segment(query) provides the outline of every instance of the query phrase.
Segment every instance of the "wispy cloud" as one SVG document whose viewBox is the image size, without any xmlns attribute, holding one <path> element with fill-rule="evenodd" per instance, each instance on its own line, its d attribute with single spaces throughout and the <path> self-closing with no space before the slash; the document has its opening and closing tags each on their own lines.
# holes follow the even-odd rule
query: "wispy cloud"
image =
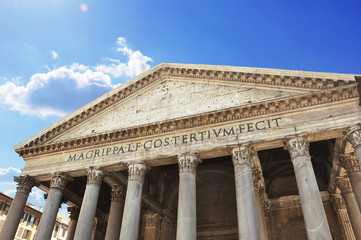
<svg viewBox="0 0 361 240">
<path fill-rule="evenodd" d="M 1 175 L 5 175 L 7 174 L 11 171 L 15 171 L 17 173 L 21 173 L 21 170 L 17 168 L 11 167 L 7 167 L 9 168 L 0 168 L 0 177 Z"/>
<path fill-rule="evenodd" d="M 58 53 L 53 50 L 51 51 L 51 55 L 53 59 L 57 59 L 59 55 L 58 54 Z"/>
<path fill-rule="evenodd" d="M 41 117 L 54 116 L 64 116 L 69 113 L 91 101 L 119 85 L 116 79 L 112 81 L 111 77 L 117 78 L 122 77 L 133 77 L 149 69 L 151 65 L 147 64 L 153 60 L 149 57 L 145 56 L 138 50 L 133 50 L 128 47 L 125 38 L 121 37 L 116 41 L 117 50 L 127 57 L 127 61 L 123 62 L 118 59 L 105 58 L 107 62 L 93 66 L 87 66 L 80 63 L 74 63 L 69 66 L 64 66 L 53 69 L 49 68 L 47 73 L 37 73 L 33 75 L 28 83 L 24 84 L 12 81 L 7 81 L 0 86 L 0 103 L 6 106 L 11 110 L 20 112 L 24 114 L 33 115 Z M 53 58 L 58 56 L 56 52 L 52 49 L 52 54 Z"/>
</svg>

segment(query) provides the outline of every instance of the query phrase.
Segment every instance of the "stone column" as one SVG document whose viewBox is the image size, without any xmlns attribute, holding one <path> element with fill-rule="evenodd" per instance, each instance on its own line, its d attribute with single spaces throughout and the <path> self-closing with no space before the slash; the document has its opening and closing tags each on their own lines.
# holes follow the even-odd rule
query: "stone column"
<svg viewBox="0 0 361 240">
<path fill-rule="evenodd" d="M 17 191 L 13 200 L 6 218 L 1 230 L 0 235 L 2 240 L 14 240 L 15 236 L 18 225 L 23 214 L 26 202 L 31 191 L 32 187 L 36 185 L 36 183 L 34 179 L 28 175 L 23 176 L 14 177 L 14 181 L 18 183 Z"/>
<path fill-rule="evenodd" d="M 253 167 L 252 170 L 253 184 L 255 193 L 255 197 L 257 210 L 257 216 L 260 235 L 260 239 L 265 240 L 269 239 L 268 238 L 268 232 L 267 230 L 264 211 L 262 206 L 264 203 L 264 188 L 261 183 L 261 179 L 262 172 L 257 168 L 259 167 Z"/>
<path fill-rule="evenodd" d="M 359 163 L 361 166 L 361 127 L 360 125 L 356 125 L 350 128 L 349 128 L 346 134 L 348 140 L 352 145 L 355 150 L 356 154 L 358 158 Z"/>
<path fill-rule="evenodd" d="M 197 235 L 196 228 L 196 172 L 197 166 L 200 161 L 196 155 L 192 153 L 186 153 L 179 156 L 178 155 L 179 174 L 179 182 L 178 205 L 177 225 L 177 229 L 176 240 L 196 240 Z"/>
<path fill-rule="evenodd" d="M 121 227 L 120 240 L 137 240 L 139 233 L 139 226 L 141 205 L 143 185 L 144 181 L 145 174 L 149 167 L 143 162 L 130 162 L 128 165 L 128 183 L 125 203 L 124 210 Z"/>
<path fill-rule="evenodd" d="M 73 179 L 63 172 L 58 172 L 53 174 L 50 183 L 50 189 L 47 196 L 47 200 L 45 205 L 44 210 L 37 229 L 36 234 L 34 240 L 50 240 L 53 230 L 57 215 L 62 199 L 62 193 L 67 183 Z"/>
<path fill-rule="evenodd" d="M 343 197 L 339 194 L 333 194 L 330 200 L 331 203 L 334 209 L 337 214 L 339 222 L 341 223 L 344 236 L 346 240 L 356 240 L 350 221 L 349 217 Z"/>
<path fill-rule="evenodd" d="M 79 216 L 75 233 L 74 240 L 88 240 L 91 238 L 92 232 L 98 200 L 100 188 L 104 175 L 103 169 L 99 167 L 91 167 L 87 169 L 87 182 L 85 191 L 82 202 Z"/>
<path fill-rule="evenodd" d="M 111 203 L 107 227 L 106 231 L 105 240 L 118 240 L 120 235 L 121 219 L 122 219 L 124 204 L 125 193 L 123 185 L 117 185 L 112 188 L 111 197 Z"/>
<path fill-rule="evenodd" d="M 77 223 L 79 214 L 79 207 L 75 206 L 71 207 L 67 207 L 69 208 L 67 209 L 70 214 L 70 216 L 69 227 L 67 236 L 66 240 L 73 240 Z"/>
<path fill-rule="evenodd" d="M 347 210 L 355 236 L 357 240 L 361 240 L 361 214 L 356 201 L 355 197 L 353 193 L 352 188 L 350 181 L 347 177 L 337 177 L 337 184 L 345 201 L 347 209 Z"/>
<path fill-rule="evenodd" d="M 285 143 L 285 148 L 289 151 L 294 168 L 298 189 L 301 201 L 302 210 L 306 228 L 307 235 L 309 240 L 315 239 L 320 240 L 325 240 L 332 239 L 326 216 L 316 179 L 315 174 L 313 169 L 309 152 L 309 143 L 307 137 L 304 133 L 303 135 L 297 135 L 286 138 Z"/>
<path fill-rule="evenodd" d="M 242 144 L 232 149 L 232 159 L 234 167 L 235 175 L 236 198 L 237 208 L 238 229 L 239 239 L 250 240 L 256 240 L 260 239 L 259 224 L 257 214 L 257 207 L 253 183 L 251 163 L 252 161 L 251 156 L 252 150 L 250 144 Z"/>
<path fill-rule="evenodd" d="M 352 154 L 347 154 L 349 155 L 341 155 L 338 162 L 342 167 L 346 169 L 348 177 L 349 177 L 358 206 L 361 211 L 361 170 L 360 165 L 356 156 Z"/>
<path fill-rule="evenodd" d="M 158 213 L 149 212 L 143 215 L 144 226 L 144 233 L 143 240 L 159 240 L 160 238 L 161 217 L 160 216 Z"/>
</svg>

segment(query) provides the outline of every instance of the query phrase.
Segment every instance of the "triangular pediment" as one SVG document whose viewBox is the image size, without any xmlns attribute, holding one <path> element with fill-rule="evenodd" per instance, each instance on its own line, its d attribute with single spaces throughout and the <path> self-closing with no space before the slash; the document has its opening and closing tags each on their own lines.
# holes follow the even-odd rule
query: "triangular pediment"
<svg viewBox="0 0 361 240">
<path fill-rule="evenodd" d="M 162 64 L 140 75 L 85 106 L 25 141 L 14 147 L 19 152 L 25 149 L 94 136 L 106 133 L 118 132 L 124 129 L 133 129 L 140 126 L 144 127 L 162 124 L 180 119 L 195 119 L 199 116 L 213 115 L 223 111 L 228 111 L 227 116 L 234 114 L 237 109 L 262 105 L 265 111 L 276 101 L 286 102 L 293 98 L 309 95 L 346 85 L 352 85 L 355 81 L 352 74 L 334 74 L 252 68 L 200 65 L 176 64 Z"/>
</svg>

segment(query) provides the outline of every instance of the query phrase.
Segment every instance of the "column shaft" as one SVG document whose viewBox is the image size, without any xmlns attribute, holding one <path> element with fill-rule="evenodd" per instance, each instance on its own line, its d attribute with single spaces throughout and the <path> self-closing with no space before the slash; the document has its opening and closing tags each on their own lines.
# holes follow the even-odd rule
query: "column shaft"
<svg viewBox="0 0 361 240">
<path fill-rule="evenodd" d="M 141 205 L 142 193 L 144 178 L 147 167 L 144 163 L 137 162 L 139 163 L 129 163 L 128 168 L 128 183 L 125 202 L 123 215 L 121 227 L 120 240 L 137 240 L 139 233 L 139 225 Z"/>
<path fill-rule="evenodd" d="M 61 203 L 62 197 L 62 193 L 67 183 L 67 182 L 72 179 L 63 173 L 55 173 L 52 177 L 50 184 L 50 188 L 47 199 L 42 216 L 40 220 L 36 234 L 34 240 L 50 240 L 55 223 L 59 207 Z"/>
<path fill-rule="evenodd" d="M 106 231 L 105 240 L 118 240 L 120 235 L 121 219 L 122 219 L 124 203 L 124 187 L 122 186 L 116 186 L 112 188 L 111 201 L 110 212 L 109 214 L 107 227 Z"/>
<path fill-rule="evenodd" d="M 35 180 L 27 175 L 26 176 L 14 177 L 14 179 L 18 184 L 17 191 L 10 208 L 4 223 L 1 230 L 0 235 L 2 240 L 13 240 L 15 237 L 16 231 L 21 218 L 24 212 L 25 205 L 32 187 L 35 185 Z"/>
<path fill-rule="evenodd" d="M 92 232 L 98 200 L 101 185 L 104 174 L 102 169 L 98 167 L 91 167 L 87 170 L 88 174 L 87 179 L 87 183 L 80 211 L 76 229 L 75 231 L 74 240 L 88 240 L 92 237 Z"/>
<path fill-rule="evenodd" d="M 240 145 L 232 150 L 232 158 L 234 166 L 235 174 L 236 199 L 237 207 L 238 228 L 239 240 L 256 240 L 260 239 L 259 227 L 258 223 L 256 202 L 254 189 L 253 184 L 252 172 L 251 165 L 251 149 L 250 145 Z"/>
<path fill-rule="evenodd" d="M 309 144 L 306 135 L 299 135 L 291 137 L 286 140 L 286 147 L 290 154 L 294 169 L 303 212 L 307 235 L 309 240 L 327 240 L 332 239 L 325 212 L 315 176 L 311 161 L 311 158 L 309 154 Z"/>
<path fill-rule="evenodd" d="M 340 188 L 341 192 L 346 204 L 347 210 L 355 236 L 357 240 L 361 240 L 361 214 L 358 207 L 355 197 L 353 193 L 352 188 L 350 181 L 347 177 L 338 177 L 337 180 L 338 187 Z"/>
<path fill-rule="evenodd" d="M 70 217 L 69 226 L 68 232 L 66 240 L 73 240 L 77 224 L 79 213 L 79 207 L 75 206 L 73 207 L 68 207 L 68 212 L 70 213 Z"/>
<path fill-rule="evenodd" d="M 350 179 L 354 194 L 359 208 L 359 211 L 361 211 L 361 173 L 360 171 L 358 172 L 349 173 L 348 175 Z"/>
<path fill-rule="evenodd" d="M 358 157 L 353 154 L 345 154 L 341 155 L 338 161 L 339 165 L 346 169 L 348 177 L 349 177 L 353 190 L 359 209 L 361 210 L 361 170 L 359 162 L 357 158 Z"/>
<path fill-rule="evenodd" d="M 342 231 L 344 235 L 345 240 L 354 240 L 356 239 L 351 225 L 348 213 L 346 207 L 343 197 L 339 194 L 333 194 L 330 200 L 331 203 L 334 208 L 334 209 L 337 214 L 339 222 L 340 223 L 342 227 Z"/>
<path fill-rule="evenodd" d="M 179 186 L 178 203 L 177 226 L 177 231 L 176 240 L 196 240 L 197 236 L 196 225 L 197 227 L 196 220 L 196 169 L 199 161 L 196 155 L 191 153 L 181 154 L 178 158 L 179 170 Z"/>
</svg>

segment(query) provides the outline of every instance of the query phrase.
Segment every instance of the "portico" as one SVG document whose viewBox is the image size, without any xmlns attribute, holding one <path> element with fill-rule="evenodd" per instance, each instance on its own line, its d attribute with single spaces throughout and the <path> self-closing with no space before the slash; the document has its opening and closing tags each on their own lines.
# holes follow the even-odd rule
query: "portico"
<svg viewBox="0 0 361 240">
<path fill-rule="evenodd" d="M 345 198 L 347 208 L 359 211 L 359 168 L 361 139 L 361 129 L 357 123 L 361 123 L 358 84 L 353 75 L 236 67 L 178 64 L 161 64 L 104 95 L 15 147 L 26 163 L 21 175 L 29 177 L 42 189 L 52 194 L 47 203 L 55 213 L 60 200 L 80 209 L 79 216 L 72 226 L 74 239 L 112 239 L 131 240 L 142 239 L 151 240 L 280 239 L 305 239 L 301 236 L 311 239 L 358 239 L 359 233 L 353 228 L 360 225 L 358 216 L 330 207 L 337 200 Z M 338 179 L 349 176 L 351 182 L 348 186 L 355 188 L 345 196 Z M 54 187 L 56 180 L 62 177 L 63 181 L 61 187 Z M 39 232 L 46 228 L 39 225 Z M 351 220 L 352 226 L 344 223 Z"/>
</svg>

